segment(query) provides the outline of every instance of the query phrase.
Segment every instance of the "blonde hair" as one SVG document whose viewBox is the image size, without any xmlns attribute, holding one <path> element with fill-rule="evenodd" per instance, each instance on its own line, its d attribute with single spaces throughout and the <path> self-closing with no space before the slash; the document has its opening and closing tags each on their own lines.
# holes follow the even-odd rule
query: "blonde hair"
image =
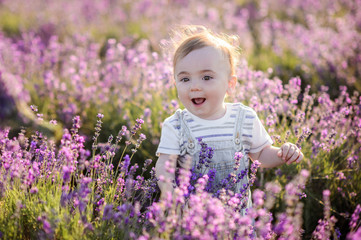
<svg viewBox="0 0 361 240">
<path fill-rule="evenodd" d="M 238 36 L 235 35 L 217 34 L 213 32 L 209 29 L 203 26 L 195 25 L 186 25 L 172 31 L 173 34 L 171 38 L 171 42 L 173 49 L 175 49 L 173 56 L 173 68 L 174 70 L 178 60 L 183 58 L 193 51 L 207 46 L 211 46 L 216 48 L 220 50 L 229 61 L 231 75 L 235 75 L 237 65 L 239 60 L 240 54 L 240 50 L 238 46 L 239 40 Z"/>
</svg>

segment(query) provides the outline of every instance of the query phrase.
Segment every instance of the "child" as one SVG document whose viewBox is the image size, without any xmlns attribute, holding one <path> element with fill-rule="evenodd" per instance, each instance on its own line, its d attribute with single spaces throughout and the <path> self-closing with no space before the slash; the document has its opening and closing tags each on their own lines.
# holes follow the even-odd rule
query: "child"
<svg viewBox="0 0 361 240">
<path fill-rule="evenodd" d="M 174 78 L 179 98 L 185 108 L 184 110 L 178 109 L 175 114 L 166 119 L 163 124 L 160 142 L 157 152 L 159 158 L 156 164 L 156 173 L 159 178 L 161 176 L 171 181 L 159 181 L 159 186 L 163 197 L 169 192 L 173 192 L 172 182 L 176 175 L 166 170 L 166 161 L 170 162 L 172 167 L 176 167 L 177 159 L 171 155 L 183 156 L 187 154 L 192 156 L 192 166 L 198 163 L 200 148 L 198 142 L 199 138 L 215 151 L 209 169 L 216 169 L 215 183 L 218 183 L 232 173 L 235 166 L 234 156 L 236 152 L 242 152 L 244 156 L 241 160 L 238 172 L 249 168 L 249 157 L 253 160 L 258 160 L 264 168 L 274 167 L 285 163 L 300 162 L 304 156 L 297 146 L 291 143 L 285 143 L 279 148 L 272 146 L 273 142 L 258 118 L 254 110 L 239 103 L 224 103 L 226 94 L 231 94 L 235 87 L 237 80 L 235 73 L 238 56 L 237 48 L 232 43 L 234 36 L 218 35 L 203 27 L 197 26 L 187 26 L 182 33 L 182 38 L 174 53 L 173 64 Z M 239 192 L 243 185 L 248 182 L 247 176 L 234 188 L 234 192 Z M 250 207 L 250 200 L 247 207 Z"/>
</svg>

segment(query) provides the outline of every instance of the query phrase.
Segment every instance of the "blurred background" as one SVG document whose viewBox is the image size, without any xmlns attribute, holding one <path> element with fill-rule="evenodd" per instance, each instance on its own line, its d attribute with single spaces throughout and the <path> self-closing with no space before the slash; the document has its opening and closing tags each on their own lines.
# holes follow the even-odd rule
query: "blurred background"
<svg viewBox="0 0 361 240">
<path fill-rule="evenodd" d="M 2 128 L 11 127 L 10 136 L 15 136 L 26 127 L 28 136 L 38 129 L 56 143 L 60 141 L 64 128 L 71 128 L 73 117 L 79 115 L 81 119 L 81 134 L 85 136 L 90 149 L 97 113 L 105 114 L 99 142 L 106 142 L 109 135 L 116 136 L 123 126 L 131 127 L 137 117 L 145 120 L 142 131 L 148 138 L 133 158 L 141 165 L 146 158 L 154 159 L 163 120 L 181 106 L 172 83 L 172 69 L 171 56 L 160 47 L 168 39 L 170 30 L 180 24 L 198 24 L 206 26 L 215 31 L 239 35 L 242 57 L 238 72 L 239 81 L 236 96 L 231 97 L 228 101 L 241 101 L 255 108 L 274 139 L 297 141 L 302 145 L 307 161 L 301 166 L 282 167 L 274 171 L 261 171 L 258 187 L 262 187 L 265 181 L 277 179 L 283 185 L 301 168 L 310 169 L 312 176 L 305 202 L 305 236 L 309 235 L 322 216 L 321 189 L 328 188 L 332 190 L 333 212 L 338 218 L 338 230 L 347 233 L 349 216 L 360 201 L 360 175 L 359 170 L 361 114 L 359 93 L 361 89 L 361 0 L 273 0 L 239 1 L 203 0 L 78 0 L 74 1 L 24 0 L 0 0 L 0 124 Z M 274 212 L 283 208 L 278 204 Z M 320 210 L 314 212 L 314 206 L 318 206 Z"/>
</svg>

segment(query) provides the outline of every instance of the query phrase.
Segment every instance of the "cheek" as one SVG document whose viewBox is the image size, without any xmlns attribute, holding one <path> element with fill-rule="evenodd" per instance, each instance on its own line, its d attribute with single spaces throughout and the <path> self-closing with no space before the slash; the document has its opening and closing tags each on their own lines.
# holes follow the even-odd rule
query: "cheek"
<svg viewBox="0 0 361 240">
<path fill-rule="evenodd" d="M 185 88 L 177 88 L 178 99 L 179 98 L 183 98 L 186 92 L 184 89 Z"/>
</svg>

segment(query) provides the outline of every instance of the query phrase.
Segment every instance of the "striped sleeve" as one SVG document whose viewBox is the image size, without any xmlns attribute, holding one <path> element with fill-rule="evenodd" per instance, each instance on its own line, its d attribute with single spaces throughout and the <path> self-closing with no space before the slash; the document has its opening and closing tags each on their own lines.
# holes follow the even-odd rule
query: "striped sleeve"
<svg viewBox="0 0 361 240">
<path fill-rule="evenodd" d="M 157 156 L 162 153 L 163 154 L 170 154 L 179 155 L 180 153 L 180 123 L 178 119 L 175 115 L 172 115 L 172 116 L 166 119 L 163 124 L 161 134 L 160 142 L 158 146 L 156 153 Z"/>
<path fill-rule="evenodd" d="M 252 135 L 251 147 L 250 151 L 251 153 L 255 153 L 259 152 L 265 147 L 273 144 L 273 141 L 265 129 L 263 125 L 257 115 L 255 111 L 251 111 L 254 117 Z"/>
</svg>

